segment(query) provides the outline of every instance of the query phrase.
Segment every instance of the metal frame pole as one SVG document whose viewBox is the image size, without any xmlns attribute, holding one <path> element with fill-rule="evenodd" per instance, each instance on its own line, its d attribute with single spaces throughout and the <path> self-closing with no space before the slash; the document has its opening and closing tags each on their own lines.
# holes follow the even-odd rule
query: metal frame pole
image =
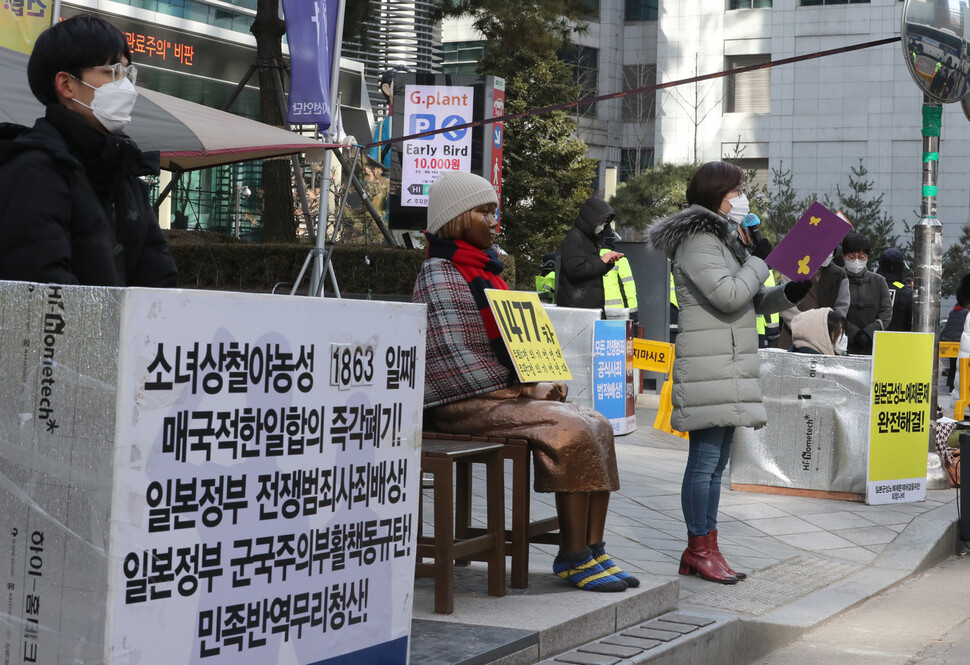
<svg viewBox="0 0 970 665">
<path fill-rule="evenodd" d="M 922 112 L 923 158 L 921 200 L 921 219 L 914 229 L 915 279 L 913 319 L 913 331 L 934 334 L 934 346 L 930 406 L 930 430 L 928 449 L 935 450 L 935 434 L 938 397 L 937 378 L 939 369 L 938 346 L 938 330 L 940 318 L 940 304 L 942 261 L 942 225 L 937 216 L 938 166 L 942 106 L 925 96 Z"/>
<path fill-rule="evenodd" d="M 333 41 L 333 63 L 332 67 L 330 93 L 332 113 L 332 120 L 331 125 L 327 133 L 328 143 L 335 143 L 336 120 L 339 113 L 339 101 L 335 108 L 333 102 L 338 99 L 341 47 L 345 8 L 344 0 L 338 0 L 338 6 L 335 37 Z M 331 179 L 330 171 L 332 160 L 332 150 L 328 150 L 324 156 L 322 180 L 320 189 L 319 212 L 316 240 L 316 248 L 324 251 L 329 203 L 329 191 Z M 319 259 L 322 252 L 318 252 L 313 263 L 311 274 L 309 293 L 324 296 L 323 279 L 323 266 Z"/>
</svg>

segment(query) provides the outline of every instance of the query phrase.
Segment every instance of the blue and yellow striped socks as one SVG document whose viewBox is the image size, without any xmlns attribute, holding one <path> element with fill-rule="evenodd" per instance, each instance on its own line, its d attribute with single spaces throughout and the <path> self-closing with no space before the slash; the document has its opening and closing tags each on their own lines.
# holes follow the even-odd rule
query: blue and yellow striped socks
<svg viewBox="0 0 970 665">
<path fill-rule="evenodd" d="M 629 586 L 626 582 L 608 572 L 598 563 L 594 559 L 590 548 L 581 551 L 572 553 L 560 552 L 554 561 L 553 568 L 554 573 L 572 585 L 580 589 L 601 592 L 614 592 L 623 591 Z"/>
<path fill-rule="evenodd" d="M 591 544 L 590 548 L 593 558 L 606 572 L 620 579 L 626 583 L 628 587 L 633 588 L 638 587 L 640 583 L 637 578 L 623 571 L 616 565 L 605 551 L 605 542 Z"/>
</svg>

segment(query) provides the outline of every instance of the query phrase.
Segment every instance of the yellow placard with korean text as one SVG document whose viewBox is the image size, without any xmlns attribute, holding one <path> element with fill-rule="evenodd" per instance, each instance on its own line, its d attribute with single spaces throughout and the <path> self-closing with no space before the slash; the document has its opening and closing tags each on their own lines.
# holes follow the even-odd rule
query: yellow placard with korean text
<svg viewBox="0 0 970 665">
<path fill-rule="evenodd" d="M 870 435 L 866 502 L 870 504 L 905 503 L 925 500 L 927 454 L 930 432 L 930 407 L 934 344 L 934 335 L 930 333 L 880 332 L 876 332 L 874 341 L 870 421 Z"/>
<path fill-rule="evenodd" d="M 939 341 L 939 357 L 944 358 L 957 358 L 960 350 L 960 342 Z"/>
<path fill-rule="evenodd" d="M 659 341 L 633 338 L 633 368 L 667 374 L 672 366 L 674 355 L 674 345 Z"/>
<path fill-rule="evenodd" d="M 54 4 L 53 0 L 19 0 L 15 2 L 5 2 L 0 8 L 0 46 L 20 52 L 29 54 L 33 49 L 34 43 L 41 32 L 51 25 L 52 14 Z"/>
<path fill-rule="evenodd" d="M 535 292 L 486 289 L 485 292 L 494 315 L 503 341 L 513 361 L 519 380 L 525 383 L 541 381 L 563 381 L 572 379 L 558 339 L 548 315 Z"/>
</svg>

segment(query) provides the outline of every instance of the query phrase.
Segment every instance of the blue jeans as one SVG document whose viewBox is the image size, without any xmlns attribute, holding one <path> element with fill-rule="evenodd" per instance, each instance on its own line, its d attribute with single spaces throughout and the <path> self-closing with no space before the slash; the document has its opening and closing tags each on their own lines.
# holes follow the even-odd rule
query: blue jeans
<svg viewBox="0 0 970 665">
<path fill-rule="evenodd" d="M 729 460 L 735 427 L 713 427 L 689 432 L 689 454 L 683 480 L 681 496 L 682 508 L 689 535 L 702 536 L 717 528 L 717 519 L 722 473 Z"/>
</svg>

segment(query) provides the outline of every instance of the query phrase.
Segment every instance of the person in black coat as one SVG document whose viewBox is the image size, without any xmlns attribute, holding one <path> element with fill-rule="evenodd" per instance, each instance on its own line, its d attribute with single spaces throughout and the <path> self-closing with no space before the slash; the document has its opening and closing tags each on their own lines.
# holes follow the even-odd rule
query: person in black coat
<svg viewBox="0 0 970 665">
<path fill-rule="evenodd" d="M 622 253 L 611 251 L 601 256 L 597 245 L 599 233 L 613 220 L 615 213 L 606 201 L 597 197 L 591 197 L 582 206 L 573 227 L 568 230 L 561 248 L 561 263 L 557 278 L 555 301 L 557 306 L 602 309 L 604 305 L 603 277 L 618 259 L 624 257 Z"/>
<path fill-rule="evenodd" d="M 962 277 L 956 290 L 956 297 L 957 303 L 949 315 L 939 337 L 940 341 L 960 342 L 970 305 L 970 273 Z M 954 389 L 957 370 L 957 358 L 951 357 L 949 361 L 949 367 L 946 384 L 949 392 Z"/>
<path fill-rule="evenodd" d="M 893 315 L 887 330 L 912 332 L 913 307 L 913 288 L 905 284 L 903 280 L 903 273 L 906 267 L 904 254 L 898 249 L 889 247 L 880 254 L 878 267 L 876 273 L 884 277 L 890 290 L 890 295 L 892 299 Z"/>
<path fill-rule="evenodd" d="M 130 51 L 123 33 L 103 19 L 81 15 L 56 24 L 39 35 L 28 63 L 28 81 L 35 96 L 47 109 L 31 129 L 12 125 L 0 127 L 0 150 L 0 279 L 51 283 L 114 286 L 175 287 L 177 272 L 149 199 L 148 186 L 140 177 L 159 173 L 159 153 L 143 153 L 123 132 L 137 96 L 133 83 L 135 68 L 130 63 Z"/>
</svg>

